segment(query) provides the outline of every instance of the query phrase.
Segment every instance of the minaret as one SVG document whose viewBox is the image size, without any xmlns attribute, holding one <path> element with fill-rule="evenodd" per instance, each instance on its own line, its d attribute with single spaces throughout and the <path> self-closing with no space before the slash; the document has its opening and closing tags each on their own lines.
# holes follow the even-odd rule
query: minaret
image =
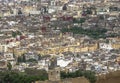
<svg viewBox="0 0 120 83">
<path fill-rule="evenodd" d="M 50 59 L 50 62 L 48 74 L 49 81 L 54 81 L 52 82 L 56 81 L 59 81 L 60 79 L 60 69 L 61 68 L 57 67 L 57 59 L 58 58 L 54 57 Z"/>
</svg>

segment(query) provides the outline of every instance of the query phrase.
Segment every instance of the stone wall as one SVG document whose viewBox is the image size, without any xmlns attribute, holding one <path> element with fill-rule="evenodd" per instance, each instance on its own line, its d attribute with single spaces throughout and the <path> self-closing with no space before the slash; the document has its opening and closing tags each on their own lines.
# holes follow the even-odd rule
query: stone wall
<svg viewBox="0 0 120 83">
<path fill-rule="evenodd" d="M 82 77 L 77 77 L 79 78 L 70 78 L 58 81 L 54 82 L 56 81 L 52 82 L 54 81 L 38 81 L 34 83 L 89 83 L 89 82 L 86 78 Z"/>
</svg>

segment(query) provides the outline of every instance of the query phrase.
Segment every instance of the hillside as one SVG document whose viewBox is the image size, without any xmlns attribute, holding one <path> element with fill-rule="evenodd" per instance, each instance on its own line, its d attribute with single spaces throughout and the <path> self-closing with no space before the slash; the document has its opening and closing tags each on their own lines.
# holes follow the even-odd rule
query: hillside
<svg viewBox="0 0 120 83">
<path fill-rule="evenodd" d="M 114 71 L 116 72 L 111 72 L 105 76 L 103 76 L 103 75 L 99 77 L 96 83 L 120 83 L 120 71 Z"/>
</svg>

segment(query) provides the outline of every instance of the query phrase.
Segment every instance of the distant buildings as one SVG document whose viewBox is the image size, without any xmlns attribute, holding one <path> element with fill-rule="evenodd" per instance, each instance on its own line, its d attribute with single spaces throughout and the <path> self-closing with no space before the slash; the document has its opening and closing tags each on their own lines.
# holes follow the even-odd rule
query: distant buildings
<svg viewBox="0 0 120 83">
<path fill-rule="evenodd" d="M 1 2 L 0 5 L 0 54 L 1 68 L 6 68 L 7 61 L 12 63 L 13 69 L 17 69 L 20 71 L 24 71 L 25 68 L 29 68 L 44 69 L 48 71 L 51 78 L 49 79 L 56 81 L 60 80 L 59 75 L 59 68 L 63 70 L 63 71 L 67 71 L 72 72 L 78 69 L 92 70 L 99 74 L 105 74 L 111 71 L 120 70 L 119 64 L 119 60 L 120 40 L 119 34 L 120 30 L 120 23 L 119 19 L 120 17 L 119 12 L 120 9 L 119 4 L 115 3 L 115 1 L 110 1 L 96 0 L 98 1 L 90 0 L 76 0 L 72 1 L 68 0 L 39 0 L 41 1 L 33 0 L 17 0 L 14 2 L 12 1 L 8 3 Z M 105 29 L 106 31 L 104 34 L 100 34 L 98 39 L 95 39 L 90 36 L 90 34 L 86 35 L 84 33 L 78 34 L 73 33 L 69 31 L 62 33 L 62 29 L 72 29 L 76 27 L 80 27 L 80 22 L 76 23 L 72 22 L 76 19 L 81 19 L 79 18 L 83 18 L 87 19 L 82 23 L 82 30 L 89 30 L 94 31 L 98 29 Z M 54 69 L 49 69 L 49 64 L 50 64 L 49 60 L 51 56 L 56 56 L 55 64 L 51 65 L 60 66 Z M 24 54 L 27 62 L 21 62 L 17 65 L 16 65 L 18 57 L 22 57 Z M 29 62 L 30 59 L 33 59 L 37 62 L 33 63 Z M 93 31 L 92 35 L 96 36 L 98 33 Z M 118 62 L 116 64 L 116 58 Z M 103 38 L 100 36 L 104 36 Z M 68 80 L 62 81 L 64 82 Z"/>
</svg>

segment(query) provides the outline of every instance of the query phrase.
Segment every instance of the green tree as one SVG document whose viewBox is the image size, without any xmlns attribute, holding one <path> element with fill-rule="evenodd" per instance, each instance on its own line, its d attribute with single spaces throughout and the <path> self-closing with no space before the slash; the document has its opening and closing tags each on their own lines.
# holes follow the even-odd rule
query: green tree
<svg viewBox="0 0 120 83">
<path fill-rule="evenodd" d="M 68 28 L 64 28 L 61 30 L 63 33 L 68 32 L 72 32 L 74 34 L 83 34 L 95 39 L 101 38 L 105 38 L 106 36 L 106 34 L 104 34 L 108 31 L 106 29 L 102 29 L 96 28 L 98 29 L 91 29 L 93 30 L 89 29 L 84 29 L 80 27 L 73 27 L 69 29 Z"/>
<path fill-rule="evenodd" d="M 21 35 L 23 34 L 19 31 L 15 32 L 18 34 L 16 35 Z"/>
<path fill-rule="evenodd" d="M 82 24 L 85 22 L 85 18 L 81 18 L 78 20 L 78 24 L 79 22 L 82 28 Z"/>
<path fill-rule="evenodd" d="M 12 68 L 12 66 L 10 62 L 9 62 L 8 61 L 7 67 L 10 72 Z"/>
<path fill-rule="evenodd" d="M 73 21 L 73 23 L 77 23 L 81 25 L 82 28 L 82 24 L 85 22 L 85 18 L 80 18 L 78 19 L 74 18 Z"/>
<path fill-rule="evenodd" d="M 38 60 L 41 60 L 42 56 L 43 55 L 38 54 Z"/>
<path fill-rule="evenodd" d="M 18 64 L 19 63 L 22 62 L 22 59 L 20 55 L 17 59 Z"/>
<path fill-rule="evenodd" d="M 0 72 L 0 83 L 31 83 L 39 80 L 40 81 L 41 80 L 41 81 L 47 80 L 48 79 L 45 73 L 42 73 L 42 77 L 40 73 L 31 75 L 31 74 L 27 74 L 26 72 L 22 73 L 21 72 L 15 72 L 15 71 L 2 71 L 2 72 Z M 37 73 L 37 72 L 35 72 L 36 70 L 33 69 L 32 72 L 34 73 L 35 72 L 35 73 Z M 42 71 L 44 72 L 43 70 L 40 70 L 42 72 Z M 34 72 L 33 71 L 34 70 Z M 38 70 L 37 70 L 38 71 Z M 39 74 L 40 74 L 40 75 Z"/>
<path fill-rule="evenodd" d="M 13 31 L 12 33 L 12 37 L 16 37 L 17 36 L 16 32 Z"/>
<path fill-rule="evenodd" d="M 26 59 L 24 53 L 22 56 L 23 62 L 26 62 Z"/>
<path fill-rule="evenodd" d="M 26 62 L 26 59 L 24 54 L 20 55 L 22 56 L 18 56 L 17 61 L 18 63 L 22 62 Z"/>
<path fill-rule="evenodd" d="M 37 62 L 37 60 L 35 59 L 31 59 L 27 60 L 27 62 Z"/>
<path fill-rule="evenodd" d="M 78 70 L 74 72 L 67 72 L 69 73 L 63 72 L 61 72 L 61 77 L 62 79 L 67 78 L 72 78 L 85 76 L 83 77 L 87 78 L 90 82 L 91 83 L 95 83 L 96 81 L 96 77 L 95 73 L 91 71 L 86 71 Z"/>
</svg>

